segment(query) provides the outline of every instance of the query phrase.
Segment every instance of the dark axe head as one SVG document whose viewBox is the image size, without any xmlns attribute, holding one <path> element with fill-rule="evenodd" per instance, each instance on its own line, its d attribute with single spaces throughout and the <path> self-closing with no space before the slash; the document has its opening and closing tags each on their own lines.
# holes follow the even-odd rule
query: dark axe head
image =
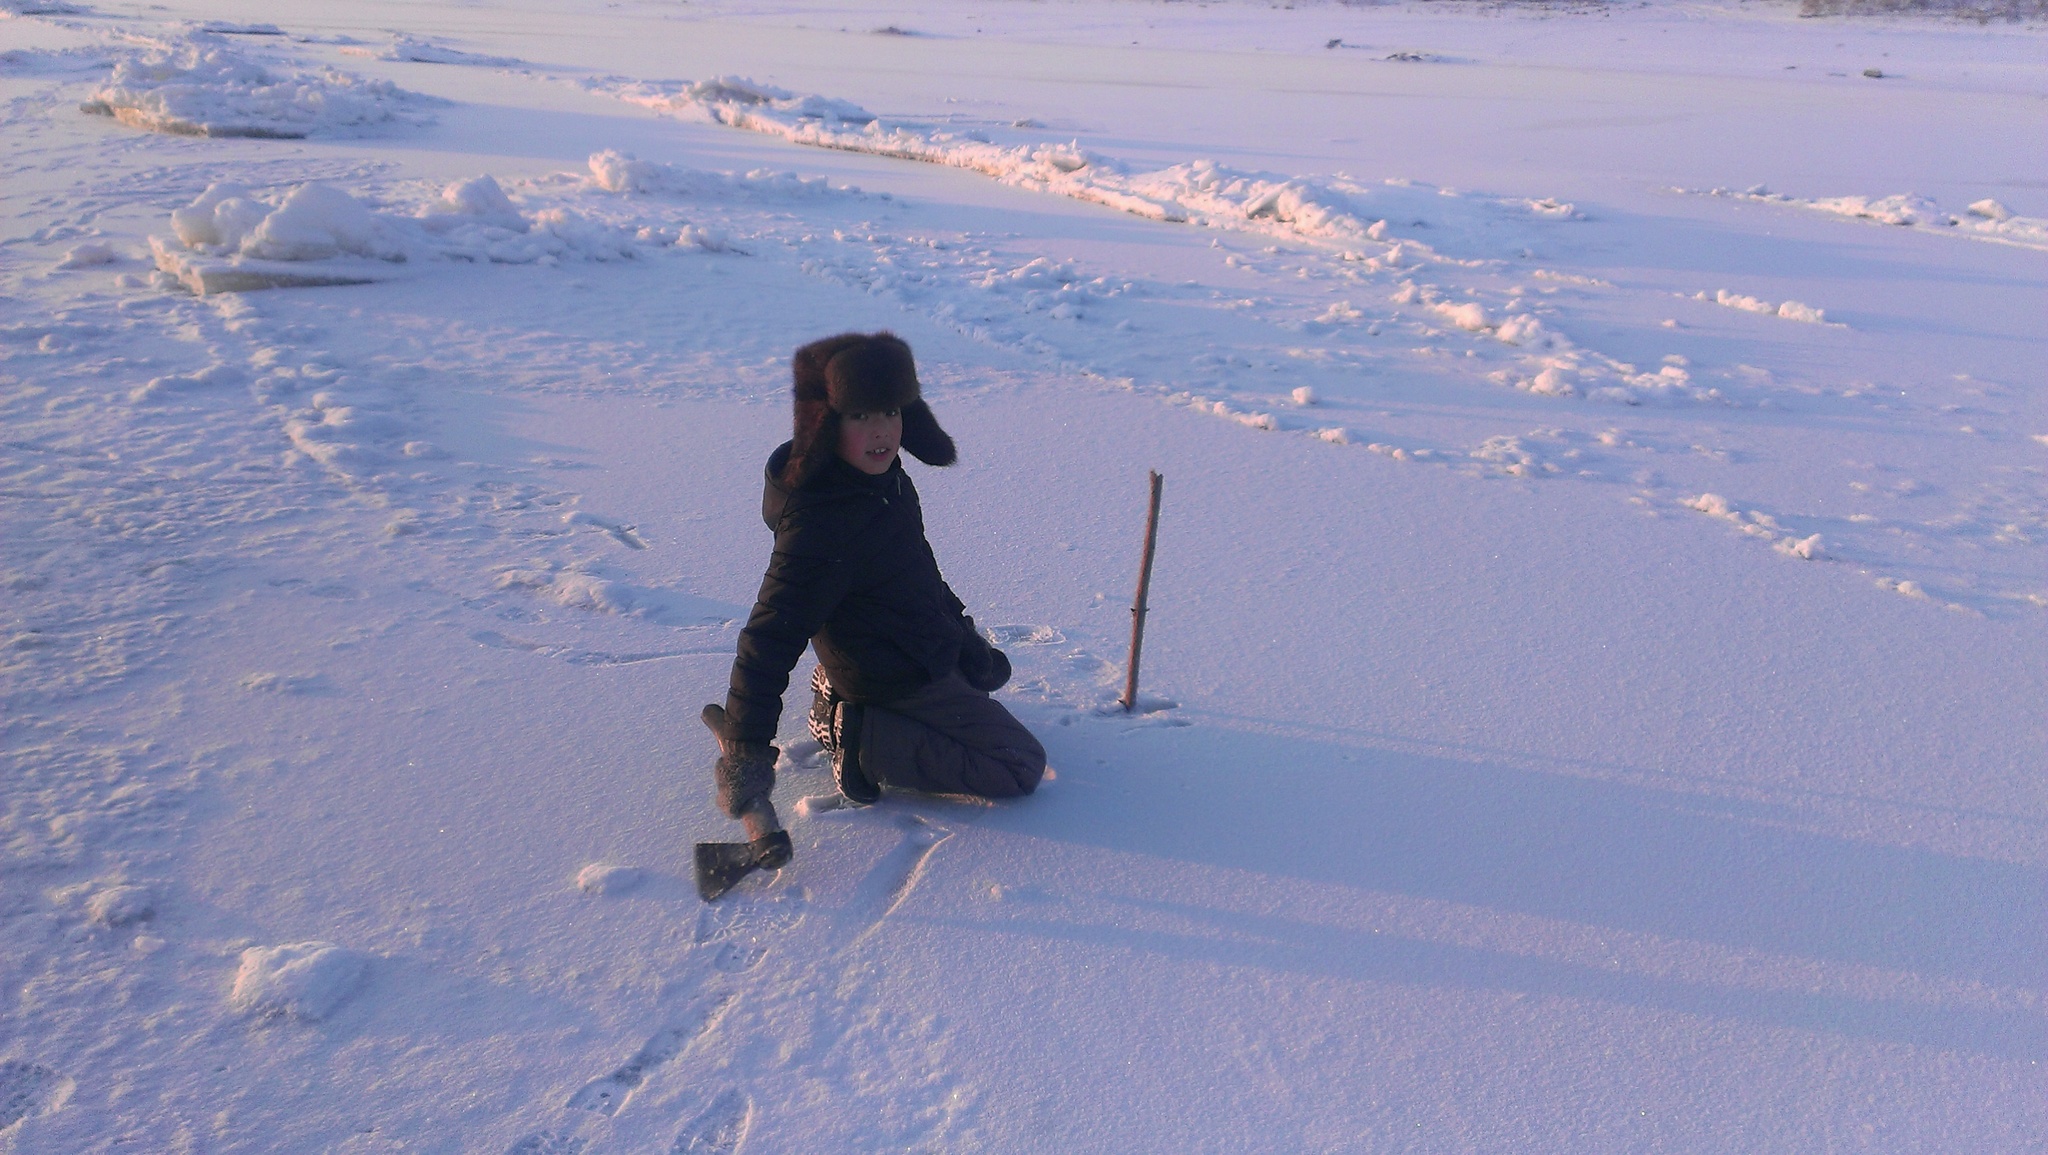
<svg viewBox="0 0 2048 1155">
<path fill-rule="evenodd" d="M 746 843 L 698 843 L 695 847 L 694 876 L 699 895 L 707 902 L 717 899 L 755 869 L 778 869 L 790 861 L 794 852 L 787 831 L 778 830 Z"/>
</svg>

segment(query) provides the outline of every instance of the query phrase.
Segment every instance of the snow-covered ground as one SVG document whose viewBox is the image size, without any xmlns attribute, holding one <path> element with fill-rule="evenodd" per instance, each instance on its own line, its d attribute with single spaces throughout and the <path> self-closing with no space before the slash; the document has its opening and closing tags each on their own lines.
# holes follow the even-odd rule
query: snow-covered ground
<svg viewBox="0 0 2048 1155">
<path fill-rule="evenodd" d="M 1789 3 L 1531 7 L 1100 3 L 77 3 L 6 2 L 0 21 L 0 945 L 0 1152 L 1387 1151 L 2038 1151 L 2048 1116 L 2048 143 L 2048 32 L 2024 25 L 1798 18 Z M 1035 798 L 998 806 L 898 797 L 856 812 L 800 804 L 829 786 L 791 708 L 780 790 L 797 860 L 707 907 L 689 889 L 688 844 L 735 830 L 712 806 L 701 704 L 717 699 L 766 555 L 758 471 L 788 425 L 787 355 L 820 334 L 888 326 L 909 340 L 962 464 L 917 473 L 941 566 L 1019 671 L 1003 699 L 1047 741 L 1055 775 Z M 1149 468 L 1167 477 L 1140 714 L 1115 713 Z"/>
</svg>

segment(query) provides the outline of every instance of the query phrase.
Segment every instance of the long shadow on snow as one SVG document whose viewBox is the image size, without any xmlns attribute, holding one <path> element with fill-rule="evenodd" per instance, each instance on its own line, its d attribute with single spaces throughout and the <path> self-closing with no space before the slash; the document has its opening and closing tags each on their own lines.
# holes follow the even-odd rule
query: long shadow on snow
<svg viewBox="0 0 2048 1155">
<path fill-rule="evenodd" d="M 1214 729 L 1142 730 L 1120 739 L 1089 726 L 1041 728 L 1064 780 L 1035 805 L 998 809 L 988 823 L 1026 834 L 1273 876 L 1399 893 L 1775 954 L 1863 965 L 2034 991 L 2048 990 L 2048 870 L 1845 840 L 1790 828 L 1797 815 L 1777 807 L 1534 772 L 1500 765 Z M 1417 981 L 1460 981 L 1646 1002 L 1657 1006 L 1758 1017 L 1770 1022 L 2037 1057 L 2048 1052 L 2048 1021 L 2041 1017 L 1716 988 L 1595 971 L 1554 962 L 1422 943 L 1398 947 L 1290 923 L 1273 957 L 1328 970 L 1327 951 L 1350 952 L 1360 973 Z M 1202 951 L 1248 949 L 1200 941 Z M 1112 766 L 1095 767 L 1095 756 L 1117 754 Z"/>
<path fill-rule="evenodd" d="M 1219 937 L 1024 919 L 989 924 L 934 918 L 933 925 L 1136 950 L 1220 966 L 1334 976 L 1343 979 L 1557 996 L 1753 1022 L 2010 1059 L 2048 1058 L 2048 1018 L 2030 1013 L 1868 999 L 1854 996 L 1728 987 L 1600 968 L 1558 960 L 1181 904 L 1122 898 L 1128 905 L 1218 927 Z"/>
</svg>

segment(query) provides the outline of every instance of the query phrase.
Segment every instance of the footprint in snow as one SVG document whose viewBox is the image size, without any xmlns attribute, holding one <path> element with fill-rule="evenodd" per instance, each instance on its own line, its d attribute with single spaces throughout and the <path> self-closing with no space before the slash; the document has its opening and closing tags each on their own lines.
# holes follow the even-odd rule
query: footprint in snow
<svg viewBox="0 0 2048 1155">
<path fill-rule="evenodd" d="M 568 1108 L 592 1111 L 608 1116 L 616 1114 L 633 1092 L 643 1084 L 650 1072 L 672 1060 L 716 1023 L 732 996 L 725 994 L 697 1000 L 685 1013 L 681 1021 L 657 1032 L 625 1063 L 611 1072 L 584 1085 L 568 1101 Z"/>
<path fill-rule="evenodd" d="M 724 943 L 714 952 L 712 963 L 714 969 L 724 973 L 740 973 L 751 969 L 762 961 L 768 951 L 763 946 L 734 943 Z"/>
<path fill-rule="evenodd" d="M 0 1133 L 30 1116 L 37 1114 L 50 1107 L 64 1089 L 66 1080 L 52 1069 L 38 1064 L 18 1060 L 0 1061 Z"/>
<path fill-rule="evenodd" d="M 796 889 L 777 890 L 764 894 L 747 896 L 741 900 L 702 905 L 693 935 L 694 944 L 739 942 L 745 945 L 757 945 L 760 937 L 794 928 L 805 916 L 802 891 Z"/>
<path fill-rule="evenodd" d="M 586 1144 L 586 1140 L 551 1131 L 545 1131 L 521 1138 L 508 1149 L 507 1155 L 579 1155 Z"/>
<path fill-rule="evenodd" d="M 751 1121 L 752 1105 L 747 1096 L 736 1087 L 722 1093 L 681 1131 L 671 1149 L 671 1155 L 729 1155 L 738 1151 L 746 1136 Z"/>
<path fill-rule="evenodd" d="M 1001 646 L 1029 646 L 1059 644 L 1066 640 L 1064 634 L 1054 626 L 1043 624 L 998 624 L 990 627 L 985 631 L 992 643 Z"/>
</svg>

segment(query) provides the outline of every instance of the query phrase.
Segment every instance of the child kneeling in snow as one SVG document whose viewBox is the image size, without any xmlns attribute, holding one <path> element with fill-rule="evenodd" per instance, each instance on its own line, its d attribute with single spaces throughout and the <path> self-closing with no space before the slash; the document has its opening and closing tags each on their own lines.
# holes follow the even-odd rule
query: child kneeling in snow
<svg viewBox="0 0 2048 1155">
<path fill-rule="evenodd" d="M 1009 680 L 1009 660 L 985 640 L 941 575 L 925 535 L 918 495 L 899 459 L 899 447 L 930 466 L 952 465 L 957 448 L 922 399 L 911 352 L 905 341 L 886 333 L 844 334 L 807 344 L 794 355 L 794 436 L 768 458 L 762 513 L 775 536 L 772 555 L 752 613 L 740 637 L 725 705 L 706 705 L 702 718 L 718 739 L 717 802 L 728 815 L 745 822 L 765 865 L 780 865 L 789 852 L 770 801 L 783 692 L 807 642 L 817 651 L 809 731 L 831 756 L 835 783 L 849 803 L 876 802 L 883 787 L 1001 798 L 1035 791 L 1046 767 L 1043 746 L 990 694 Z"/>
</svg>

